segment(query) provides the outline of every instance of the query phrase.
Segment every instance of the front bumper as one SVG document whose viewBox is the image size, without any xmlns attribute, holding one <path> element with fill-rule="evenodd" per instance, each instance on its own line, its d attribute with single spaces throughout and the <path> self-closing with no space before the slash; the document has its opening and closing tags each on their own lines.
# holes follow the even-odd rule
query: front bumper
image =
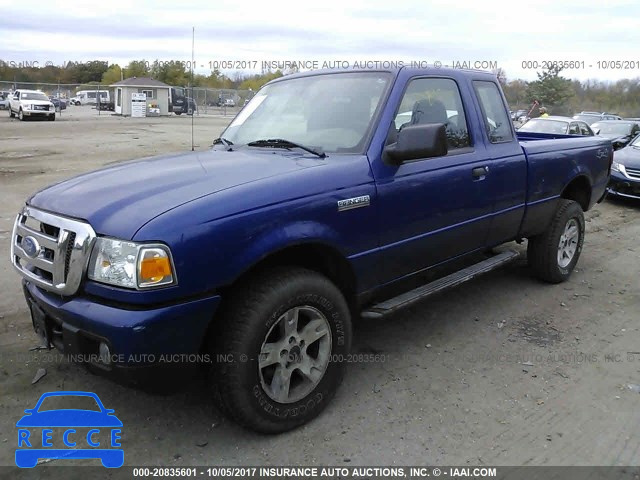
<svg viewBox="0 0 640 480">
<path fill-rule="evenodd" d="M 54 115 L 55 115 L 55 110 L 44 111 L 36 110 L 23 110 L 23 116 L 42 117 Z"/>
<path fill-rule="evenodd" d="M 607 193 L 611 195 L 628 198 L 640 199 L 640 179 L 636 179 L 630 178 L 619 172 L 613 171 L 612 170 L 609 183 L 607 187 Z"/>
<path fill-rule="evenodd" d="M 93 365 L 105 371 L 153 366 L 165 363 L 177 365 L 186 362 L 195 363 L 194 359 L 200 352 L 208 327 L 218 308 L 221 298 L 216 295 L 175 304 L 147 309 L 132 309 L 100 303 L 90 298 L 80 297 L 63 297 L 47 292 L 23 279 L 23 288 L 26 300 L 33 312 L 32 301 L 44 314 L 44 324 L 51 344 L 65 354 L 71 355 L 72 360 Z M 109 347 L 109 363 L 99 359 L 100 354 L 99 347 L 101 342 Z M 36 328 L 36 314 L 31 314 Z"/>
</svg>

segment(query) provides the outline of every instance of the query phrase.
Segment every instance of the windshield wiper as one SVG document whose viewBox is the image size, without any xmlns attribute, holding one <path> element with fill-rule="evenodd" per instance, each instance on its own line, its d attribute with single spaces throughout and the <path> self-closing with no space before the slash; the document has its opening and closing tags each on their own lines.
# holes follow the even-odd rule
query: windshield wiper
<svg viewBox="0 0 640 480">
<path fill-rule="evenodd" d="M 284 139 L 266 139 L 262 140 L 259 140 L 247 143 L 247 146 L 260 147 L 292 148 L 299 148 L 310 153 L 315 155 L 321 158 L 325 158 L 327 156 L 324 152 L 315 150 L 309 147 L 304 146 L 294 142 Z"/>
<path fill-rule="evenodd" d="M 231 147 L 234 143 L 222 137 L 218 138 L 214 139 L 212 145 L 223 144 L 227 149 L 227 151 L 231 151 L 233 150 Z"/>
</svg>

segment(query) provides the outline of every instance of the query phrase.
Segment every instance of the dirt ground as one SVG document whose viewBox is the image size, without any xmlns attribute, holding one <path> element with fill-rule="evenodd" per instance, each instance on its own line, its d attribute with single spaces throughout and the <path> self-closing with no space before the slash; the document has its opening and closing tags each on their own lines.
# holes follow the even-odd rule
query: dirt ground
<svg viewBox="0 0 640 480">
<path fill-rule="evenodd" d="M 587 236 L 578 268 L 568 283 L 553 286 L 539 283 L 530 276 L 524 259 L 389 318 L 355 322 L 354 352 L 383 354 L 384 362 L 351 364 L 341 389 L 324 413 L 310 424 L 286 434 L 271 437 L 251 433 L 224 419 L 212 406 L 202 382 L 194 382 L 185 392 L 161 397 L 118 385 L 67 362 L 47 363 L 46 352 L 29 352 L 37 344 L 18 277 L 8 262 L 11 229 L 17 211 L 32 192 L 51 183 L 103 165 L 147 155 L 188 150 L 191 144 L 191 119 L 186 116 L 148 119 L 119 118 L 84 107 L 71 107 L 55 122 L 17 122 L 0 110 L 0 344 L 0 465 L 13 465 L 16 436 L 15 422 L 48 390 L 79 390 L 96 392 L 124 423 L 123 444 L 126 465 L 487 465 L 640 465 L 640 367 L 639 274 L 640 203 L 606 201 L 587 214 Z M 194 118 L 196 149 L 205 150 L 231 118 L 211 115 Z M 33 385 L 32 380 L 41 366 L 47 374 Z"/>
</svg>

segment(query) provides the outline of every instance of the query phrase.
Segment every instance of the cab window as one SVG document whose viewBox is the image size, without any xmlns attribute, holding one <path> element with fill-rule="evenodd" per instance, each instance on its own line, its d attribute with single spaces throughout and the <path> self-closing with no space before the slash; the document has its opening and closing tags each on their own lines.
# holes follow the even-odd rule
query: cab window
<svg viewBox="0 0 640 480">
<path fill-rule="evenodd" d="M 513 140 L 513 136 L 511 123 L 507 115 L 507 110 L 499 90 L 495 83 L 488 81 L 474 81 L 474 86 L 483 114 L 485 121 L 485 126 L 490 143 L 501 143 Z"/>
</svg>

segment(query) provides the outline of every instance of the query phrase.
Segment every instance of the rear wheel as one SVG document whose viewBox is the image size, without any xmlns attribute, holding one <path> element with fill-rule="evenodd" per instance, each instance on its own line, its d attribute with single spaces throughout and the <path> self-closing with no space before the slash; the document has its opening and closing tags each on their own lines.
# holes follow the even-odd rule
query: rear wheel
<svg viewBox="0 0 640 480">
<path fill-rule="evenodd" d="M 530 267 L 536 276 L 542 280 L 552 283 L 559 283 L 565 281 L 569 278 L 577 263 L 583 247 L 585 227 L 584 216 L 581 206 L 575 201 L 562 199 L 548 228 L 540 235 L 529 239 L 528 250 L 528 259 Z"/>
<path fill-rule="evenodd" d="M 260 274 L 236 290 L 225 312 L 217 335 L 213 335 L 211 348 L 218 362 L 213 369 L 214 397 L 223 412 L 245 427 L 265 433 L 283 432 L 304 424 L 319 414 L 330 401 L 342 380 L 345 368 L 344 357 L 349 351 L 351 339 L 350 313 L 343 295 L 327 278 L 315 272 L 300 268 L 289 267 L 276 269 Z"/>
<path fill-rule="evenodd" d="M 10 118 L 14 118 L 15 116 L 15 114 L 11 108 L 10 106 L 9 111 L 9 116 Z"/>
</svg>

